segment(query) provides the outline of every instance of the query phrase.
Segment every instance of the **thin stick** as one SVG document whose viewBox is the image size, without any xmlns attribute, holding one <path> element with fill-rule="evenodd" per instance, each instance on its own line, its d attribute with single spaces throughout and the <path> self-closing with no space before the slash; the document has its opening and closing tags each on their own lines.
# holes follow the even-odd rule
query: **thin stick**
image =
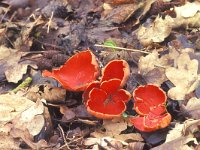
<svg viewBox="0 0 200 150">
<path fill-rule="evenodd" d="M 132 49 L 120 47 L 113 46 L 109 46 L 96 44 L 93 46 L 99 47 L 110 48 L 122 50 L 133 52 L 139 52 L 147 54 L 150 54 L 150 52 L 147 52 L 142 50 Z"/>
<path fill-rule="evenodd" d="M 53 19 L 54 12 L 52 10 L 52 13 L 48 23 L 47 32 L 48 33 L 49 33 L 51 24 L 52 22 L 52 17 Z"/>
</svg>

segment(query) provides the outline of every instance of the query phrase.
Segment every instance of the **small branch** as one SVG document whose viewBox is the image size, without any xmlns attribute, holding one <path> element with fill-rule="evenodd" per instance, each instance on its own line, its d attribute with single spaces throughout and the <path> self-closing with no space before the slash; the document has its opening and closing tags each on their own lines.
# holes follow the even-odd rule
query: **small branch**
<svg viewBox="0 0 200 150">
<path fill-rule="evenodd" d="M 147 52 L 142 50 L 132 49 L 120 47 L 115 47 L 117 46 L 113 47 L 115 46 L 109 46 L 96 44 L 94 46 L 98 47 L 109 48 L 117 49 L 127 51 L 134 52 L 138 52 L 148 54 L 150 54 L 150 52 Z"/>
<path fill-rule="evenodd" d="M 53 17 L 54 13 L 53 11 L 49 20 L 47 29 L 47 33 L 49 33 L 51 24 L 52 22 Z"/>
</svg>

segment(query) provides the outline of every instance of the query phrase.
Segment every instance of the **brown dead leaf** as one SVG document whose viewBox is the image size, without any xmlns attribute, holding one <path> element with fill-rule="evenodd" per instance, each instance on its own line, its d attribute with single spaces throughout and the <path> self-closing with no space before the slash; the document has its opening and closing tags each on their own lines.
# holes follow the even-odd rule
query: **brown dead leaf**
<svg viewBox="0 0 200 150">
<path fill-rule="evenodd" d="M 124 142 L 133 140 L 136 141 L 143 141 L 143 139 L 139 133 L 135 133 L 121 134 L 121 132 L 125 130 L 127 127 L 127 122 L 122 120 L 103 120 L 104 122 L 103 121 L 103 126 L 106 130 L 106 132 L 98 131 L 98 130 L 92 133 L 91 134 L 92 137 L 99 138 L 108 137 L 112 137 L 118 140 L 124 141 L 126 141 Z"/>
<path fill-rule="evenodd" d="M 110 144 L 111 143 L 115 142 L 119 142 L 124 145 L 128 145 L 128 143 L 118 140 L 114 138 L 108 137 L 103 137 L 101 138 L 89 138 L 85 139 L 83 145 L 88 146 L 96 145 L 97 144 L 105 148 L 111 149 Z"/>
<path fill-rule="evenodd" d="M 166 138 L 166 142 L 165 140 L 166 143 L 177 139 L 178 138 L 185 136 L 187 136 L 194 137 L 194 133 L 197 131 L 199 131 L 198 127 L 200 124 L 200 120 L 197 120 L 189 119 L 187 120 L 182 124 L 177 123 L 174 128 L 170 131 L 169 132 Z"/>
<path fill-rule="evenodd" d="M 108 10 L 109 12 L 110 13 L 106 12 L 106 14 L 103 19 L 104 20 L 110 21 L 110 22 L 119 24 L 126 21 L 136 10 L 142 6 L 143 6 L 143 3 L 138 3 L 140 4 L 125 4 L 117 6 L 110 10 Z"/>
<path fill-rule="evenodd" d="M 27 93 L 26 97 L 34 101 L 37 101 L 39 99 L 44 99 L 49 102 L 55 103 L 64 102 L 66 93 L 66 90 L 58 87 L 53 86 L 46 84 L 39 84 L 41 85 L 36 85 L 30 88 Z"/>
<path fill-rule="evenodd" d="M 185 137 L 181 137 L 169 142 L 165 143 L 161 145 L 151 149 L 152 150 L 162 150 L 160 149 L 165 150 L 170 150 L 168 149 L 173 150 L 178 150 L 176 149 L 181 150 L 194 150 L 194 147 L 191 146 L 190 148 L 189 143 L 194 142 L 192 143 L 198 144 L 198 143 L 195 138 L 187 137 L 187 136 Z"/>
<path fill-rule="evenodd" d="M 175 7 L 175 11 L 177 15 L 177 16 L 181 16 L 185 18 L 187 18 L 195 16 L 195 15 L 199 10 L 200 12 L 200 3 L 197 1 L 195 1 L 191 3 L 189 2 L 188 2 L 184 5 L 179 7 Z"/>
<path fill-rule="evenodd" d="M 85 105 L 80 105 L 78 106 L 73 108 L 69 108 L 65 106 L 60 106 L 60 111 L 63 115 L 62 120 L 64 122 L 69 122 L 75 119 L 76 118 L 78 118 L 78 122 L 79 121 L 83 122 L 87 124 L 91 124 L 92 122 L 93 126 L 95 122 L 84 120 L 82 119 L 93 118 L 93 116 L 88 113 L 86 108 Z"/>
<path fill-rule="evenodd" d="M 198 143 L 196 138 L 194 137 L 194 133 L 197 131 L 199 131 L 199 129 L 198 127 L 200 123 L 200 120 L 187 120 L 182 124 L 176 124 L 175 128 L 172 129 L 169 133 L 166 138 L 166 142 L 163 144 L 157 147 L 153 148 L 153 150 L 163 149 L 164 150 L 170 149 L 174 150 L 178 148 L 178 149 L 183 150 L 187 150 L 185 149 L 191 150 L 195 149 L 190 145 L 187 143 L 192 142 L 195 144 L 197 144 Z"/>
<path fill-rule="evenodd" d="M 62 122 L 69 122 L 73 120 L 74 118 L 75 120 L 76 115 L 71 109 L 65 106 L 60 106 L 60 111 L 63 115 L 62 120 Z"/>
<path fill-rule="evenodd" d="M 18 37 L 14 43 L 14 45 L 15 49 L 19 49 L 23 51 L 28 51 L 32 45 L 32 39 L 30 38 L 29 37 L 34 27 L 38 26 L 44 23 L 44 22 L 41 18 L 41 16 L 40 16 L 33 22 L 28 22 L 30 23 L 24 22 L 24 24 L 19 25 L 22 27 L 20 35 L 22 36 L 18 36 Z"/>
<path fill-rule="evenodd" d="M 19 131 L 20 129 L 20 134 L 21 136 L 17 136 L 17 138 L 23 136 L 25 136 L 27 133 L 33 137 L 33 136 L 38 135 L 44 126 L 45 122 L 44 115 L 44 107 L 42 102 L 38 101 L 35 103 L 28 99 L 24 97 L 21 97 L 17 95 L 13 94 L 14 95 L 6 94 L 4 95 L 0 95 L 0 107 L 2 108 L 0 111 L 0 116 L 1 114 L 0 120 L 1 124 L 0 125 L 0 136 L 6 136 L 10 141 L 11 142 L 17 143 L 21 140 L 15 138 L 18 130 Z M 0 143 L 3 145 L 6 145 L 2 140 Z M 9 144 L 9 141 L 4 141 L 8 142 Z"/>
<path fill-rule="evenodd" d="M 186 106 L 184 105 L 182 105 L 183 112 L 184 116 L 188 117 L 189 118 L 196 119 L 200 119 L 200 99 L 195 98 L 197 97 L 192 97 L 194 98 L 191 98 L 188 102 Z"/>
<path fill-rule="evenodd" d="M 24 97 L 21 97 L 16 95 L 4 94 L 5 95 L 0 95 L 0 121 L 1 125 L 5 124 L 13 119 L 18 115 L 32 106 L 34 103 L 30 100 Z"/>
<path fill-rule="evenodd" d="M 122 51 L 101 51 L 100 53 L 100 57 L 102 57 L 104 63 L 106 64 L 110 61 L 116 59 L 123 59 L 127 61 L 129 61 L 138 62 L 139 58 L 143 55 L 141 53 L 135 52 L 129 52 L 121 50 Z"/>
<path fill-rule="evenodd" d="M 115 135 L 117 135 L 121 133 L 121 132 L 127 128 L 127 122 L 122 120 L 118 122 L 117 120 L 117 122 L 110 120 L 103 120 L 103 126 L 106 130 L 106 133 L 112 137 Z"/>
<path fill-rule="evenodd" d="M 19 145 L 22 143 L 18 140 L 15 140 L 12 136 L 8 136 L 2 135 L 4 136 L 0 135 L 0 142 L 1 140 L 0 145 L 0 149 L 19 149 Z"/>
<path fill-rule="evenodd" d="M 199 81 L 197 72 L 198 70 L 198 61 L 195 59 L 191 60 L 188 54 L 189 53 L 184 53 L 180 55 L 177 60 L 177 68 L 175 67 L 170 67 L 166 69 L 166 75 L 169 80 L 173 83 L 175 87 L 171 88 L 168 92 L 168 96 L 172 99 L 177 100 L 184 100 L 186 94 L 188 94 L 193 91 L 195 90 L 198 85 Z"/>
<path fill-rule="evenodd" d="M 154 51 L 148 55 L 144 57 L 143 56 L 139 59 L 138 66 L 139 70 L 139 74 L 141 74 L 147 83 L 155 84 L 159 86 L 165 81 L 167 80 L 167 79 L 164 73 L 165 72 L 165 68 L 161 67 L 163 66 L 165 67 L 170 64 L 168 64 L 167 59 L 163 59 L 159 58 L 159 55 L 157 51 Z"/>
<path fill-rule="evenodd" d="M 173 129 L 168 132 L 165 143 L 175 140 L 178 138 L 182 137 L 183 135 L 183 131 L 182 133 L 184 126 L 184 124 L 182 124 L 176 123 L 175 127 Z"/>
<path fill-rule="evenodd" d="M 172 30 L 172 29 L 182 27 L 188 27 L 192 28 L 196 27 L 200 27 L 200 22 L 199 24 L 200 16 L 200 11 L 199 13 L 200 6 L 200 2 L 196 1 L 192 2 L 193 3 L 188 2 L 184 5 L 179 7 L 175 7 L 174 10 L 176 14 L 176 18 L 172 18 L 172 17 L 167 15 L 163 20 L 161 17 L 157 16 L 153 23 L 150 23 L 147 27 L 145 26 L 141 26 L 139 29 L 137 34 L 138 38 L 143 45 L 146 46 L 152 44 L 153 42 L 158 43 L 162 42 L 166 39 L 165 38 L 169 36 Z"/>
<path fill-rule="evenodd" d="M 26 110 L 22 112 L 20 116 L 16 117 L 12 122 L 14 124 L 14 128 L 24 130 L 28 129 L 29 133 L 33 136 L 38 135 L 43 127 L 45 122 L 44 117 L 43 115 L 42 115 L 44 111 L 44 107 L 42 102 L 41 101 L 37 101 L 36 103 Z"/>
<path fill-rule="evenodd" d="M 134 143 L 129 143 L 129 144 L 126 150 L 143 150 L 144 148 L 144 146 L 145 144 L 141 142 L 132 142 Z"/>
<path fill-rule="evenodd" d="M 141 44 L 145 46 L 149 45 L 154 42 L 157 43 L 163 42 L 164 41 L 166 37 L 168 37 L 171 32 L 173 23 L 174 21 L 171 17 L 167 16 L 166 15 L 165 19 L 161 19 L 163 18 L 158 16 L 154 21 L 154 22 L 147 27 L 143 26 L 141 26 L 138 30 L 137 36 L 140 41 Z"/>
<path fill-rule="evenodd" d="M 24 64 L 19 62 L 21 58 L 24 53 L 17 51 L 19 50 L 14 49 L 10 49 L 6 47 L 2 46 L 0 46 L 0 56 L 1 54 L 0 61 L 0 68 L 1 72 L 0 76 L 0 80 L 3 80 L 6 76 L 7 81 L 9 82 L 18 83 L 18 81 L 22 79 L 23 75 L 27 72 L 27 67 L 31 64 L 26 63 Z"/>
</svg>

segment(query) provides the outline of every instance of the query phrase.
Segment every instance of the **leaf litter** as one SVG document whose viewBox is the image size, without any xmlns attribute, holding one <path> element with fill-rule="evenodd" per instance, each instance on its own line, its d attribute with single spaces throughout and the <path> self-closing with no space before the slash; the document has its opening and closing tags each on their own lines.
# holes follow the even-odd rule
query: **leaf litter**
<svg viewBox="0 0 200 150">
<path fill-rule="evenodd" d="M 125 150 L 138 149 L 198 149 L 200 140 L 199 127 L 199 81 L 200 65 L 198 41 L 199 35 L 199 21 L 200 1 L 160 1 L 106 0 L 69 1 L 61 0 L 57 1 L 51 0 L 51 2 L 34 0 L 29 2 L 14 1 L 8 2 L 0 1 L 0 67 L 1 71 L 0 78 L 0 113 L 1 119 L 0 134 L 0 148 L 15 149 L 46 149 L 50 148 L 61 149 L 120 149 Z M 93 113 L 97 118 L 92 115 L 82 97 L 83 92 L 72 91 L 64 89 L 58 82 L 42 77 L 40 72 L 44 70 L 51 70 L 62 65 L 74 55 L 88 49 L 92 52 L 100 68 L 110 62 L 118 60 L 126 61 L 130 68 L 129 78 L 124 87 L 119 89 L 132 93 L 139 85 L 153 85 L 157 86 L 167 93 L 167 101 L 165 105 L 165 112 L 169 112 L 172 117 L 171 123 L 166 128 L 150 132 L 141 132 L 130 123 L 129 118 L 138 117 L 133 107 L 136 99 L 132 96 L 130 101 L 126 103 L 126 110 L 112 120 L 99 118 L 97 112 Z M 104 98 L 106 102 L 117 100 L 114 93 L 109 94 L 114 97 Z M 21 86 L 30 76 L 33 80 L 25 86 Z M 149 119 L 156 119 L 156 111 L 149 115 Z M 94 82 L 106 82 L 95 76 Z M 97 96 L 88 92 L 88 98 Z M 80 69 L 87 68 L 84 62 Z M 107 75 L 111 78 L 114 71 Z M 121 81 L 123 77 L 115 76 Z M 146 129 L 147 120 L 143 125 Z M 77 86 L 81 85 L 81 82 L 77 82 Z M 107 84 L 111 88 L 115 85 Z M 99 90 L 104 87 L 95 87 Z M 65 73 L 69 75 L 68 68 Z M 99 106 L 94 109 L 99 111 Z M 119 70 L 118 75 L 122 75 Z"/>
</svg>

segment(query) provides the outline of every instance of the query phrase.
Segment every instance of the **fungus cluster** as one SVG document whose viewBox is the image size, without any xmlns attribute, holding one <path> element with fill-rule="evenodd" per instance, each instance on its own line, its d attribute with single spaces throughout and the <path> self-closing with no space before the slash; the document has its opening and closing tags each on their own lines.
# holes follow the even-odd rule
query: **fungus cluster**
<svg viewBox="0 0 200 150">
<path fill-rule="evenodd" d="M 131 94 L 127 91 L 123 89 L 130 74 L 129 64 L 124 60 L 112 60 L 102 69 L 100 81 L 96 79 L 99 76 L 100 70 L 94 54 L 90 50 L 86 50 L 76 54 L 66 61 L 66 63 L 58 69 L 55 69 L 51 72 L 47 71 L 48 70 L 43 71 L 42 75 L 47 77 L 51 77 L 57 80 L 66 90 L 75 91 L 84 91 L 83 96 L 83 102 L 86 107 L 88 112 L 98 118 L 105 119 L 111 119 L 115 117 L 120 117 L 126 109 L 126 103 L 131 99 Z M 165 105 L 167 99 L 166 95 L 163 90 L 158 87 L 154 85 L 148 85 L 144 86 L 140 86 L 133 92 L 133 96 L 135 101 L 134 106 L 135 111 L 140 115 L 136 117 L 131 117 L 130 120 L 136 128 L 142 131 L 149 132 L 168 126 L 171 120 L 171 115 L 167 111 Z"/>
<path fill-rule="evenodd" d="M 136 89 L 133 93 L 134 103 L 134 107 L 135 111 L 139 114 L 139 116 L 130 118 L 130 120 L 137 129 L 141 131 L 147 132 L 151 132 L 159 129 L 164 128 L 168 126 L 171 120 L 171 115 L 168 113 L 165 105 L 166 105 L 167 98 L 165 92 L 161 89 L 158 87 L 154 85 L 144 85 L 146 86 L 141 86 Z"/>
<path fill-rule="evenodd" d="M 113 60 L 108 63 L 102 70 L 102 76 L 100 81 L 96 81 L 90 84 L 87 88 L 83 94 L 83 100 L 86 106 L 89 113 L 97 117 L 98 118 L 107 119 L 111 119 L 115 117 L 119 117 L 126 109 L 126 105 L 125 103 L 129 101 L 131 97 L 131 94 L 127 91 L 121 88 L 125 85 L 130 73 L 129 66 L 127 62 L 123 60 Z"/>
</svg>

